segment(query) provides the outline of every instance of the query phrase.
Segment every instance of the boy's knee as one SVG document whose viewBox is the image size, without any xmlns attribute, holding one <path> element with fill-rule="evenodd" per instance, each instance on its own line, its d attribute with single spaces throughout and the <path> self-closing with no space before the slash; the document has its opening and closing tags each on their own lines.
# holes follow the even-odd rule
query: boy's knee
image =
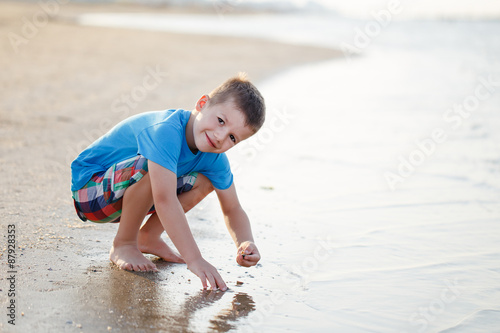
<svg viewBox="0 0 500 333">
<path fill-rule="evenodd" d="M 199 188 L 201 191 L 207 194 L 211 193 L 215 189 L 213 185 L 209 179 L 205 176 L 203 174 L 199 173 L 197 176 L 196 182 L 195 183 L 195 187 Z"/>
</svg>

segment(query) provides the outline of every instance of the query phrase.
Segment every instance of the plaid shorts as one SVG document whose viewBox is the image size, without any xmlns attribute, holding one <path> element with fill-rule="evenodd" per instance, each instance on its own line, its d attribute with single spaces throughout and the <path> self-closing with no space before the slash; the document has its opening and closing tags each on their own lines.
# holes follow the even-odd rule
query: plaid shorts
<svg viewBox="0 0 500 333">
<path fill-rule="evenodd" d="M 83 222 L 88 220 L 99 223 L 119 222 L 122 209 L 122 199 L 126 189 L 130 186 L 141 180 L 143 176 L 147 174 L 148 170 L 148 159 L 138 154 L 137 156 L 118 163 L 113 165 L 104 172 L 94 174 L 90 180 L 84 187 L 77 191 L 73 191 L 74 204 L 78 216 Z M 196 180 L 198 173 L 193 172 L 177 178 L 177 195 L 191 190 Z M 155 213 L 154 205 L 148 214 Z"/>
</svg>

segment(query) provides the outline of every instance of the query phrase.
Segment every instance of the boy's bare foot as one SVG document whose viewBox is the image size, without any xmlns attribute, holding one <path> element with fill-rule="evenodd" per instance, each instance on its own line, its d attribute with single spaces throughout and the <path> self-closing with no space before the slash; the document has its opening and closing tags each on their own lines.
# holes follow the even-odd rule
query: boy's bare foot
<svg viewBox="0 0 500 333">
<path fill-rule="evenodd" d="M 138 243 L 139 250 L 143 253 L 152 254 L 158 256 L 164 260 L 169 262 L 180 263 L 185 263 L 181 256 L 174 251 L 165 243 L 161 237 L 155 236 L 149 237 L 145 232 L 139 232 Z"/>
<path fill-rule="evenodd" d="M 125 270 L 136 271 L 157 271 L 156 265 L 146 258 L 141 252 L 135 244 L 131 244 L 119 245 L 114 244 L 110 251 L 110 260 L 114 263 L 120 268 Z"/>
</svg>

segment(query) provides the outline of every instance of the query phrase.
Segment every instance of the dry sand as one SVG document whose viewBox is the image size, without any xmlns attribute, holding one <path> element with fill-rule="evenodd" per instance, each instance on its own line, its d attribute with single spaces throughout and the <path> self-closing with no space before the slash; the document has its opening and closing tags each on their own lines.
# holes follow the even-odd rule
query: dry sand
<svg viewBox="0 0 500 333">
<path fill-rule="evenodd" d="M 0 205 L 2 244 L 0 287 L 1 313 L 0 330 L 10 332 L 106 331 L 108 327 L 134 330 L 185 329 L 189 324 L 190 316 L 200 303 L 209 303 L 219 296 L 208 296 L 201 292 L 171 299 L 171 304 L 183 304 L 180 311 L 169 315 L 164 314 L 169 305 L 156 302 L 159 283 L 174 285 L 192 280 L 191 290 L 197 290 L 197 278 L 189 273 L 173 278 L 168 263 L 158 263 L 163 272 L 155 276 L 130 273 L 117 270 L 107 262 L 108 251 L 116 226 L 81 223 L 73 211 L 70 190 L 70 161 L 87 145 L 121 119 L 143 111 L 171 108 L 190 108 L 199 97 L 236 72 L 244 71 L 256 82 L 297 64 L 319 61 L 337 56 L 334 51 L 309 47 L 301 47 L 250 39 L 213 37 L 78 26 L 70 21 L 71 15 L 92 11 L 169 11 L 168 8 L 144 8 L 135 6 L 61 5 L 48 23 L 43 22 L 44 12 L 38 4 L 0 2 L 0 63 L 2 70 L 0 78 L 0 186 L 1 190 Z M 5 307 L 12 298 L 8 298 L 7 225 L 14 225 L 16 234 L 15 298 L 16 312 L 15 326 L 8 324 Z M 252 310 L 252 300 L 240 294 L 234 297 L 242 312 Z M 202 227 L 196 227 L 194 231 L 196 237 L 208 237 L 211 222 Z M 217 330 L 228 330 L 227 318 L 231 318 L 231 312 L 218 318 Z M 27 23 L 39 17 L 37 30 L 27 30 Z M 134 294 L 131 288 L 136 285 L 144 294 Z M 23 38 L 16 47 L 12 42 L 13 38 Z M 144 89 L 145 79 L 148 89 Z"/>
</svg>

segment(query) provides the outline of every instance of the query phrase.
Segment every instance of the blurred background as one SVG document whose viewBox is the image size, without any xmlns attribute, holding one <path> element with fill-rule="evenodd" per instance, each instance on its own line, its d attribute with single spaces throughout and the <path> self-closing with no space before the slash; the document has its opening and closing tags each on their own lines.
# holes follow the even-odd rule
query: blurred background
<svg viewBox="0 0 500 333">
<path fill-rule="evenodd" d="M 500 318 L 500 238 L 500 61 L 500 2 L 490 0 L 432 1 L 238 1 L 0 1 L 1 62 L 0 88 L 0 171 L 7 176 L 0 179 L 2 227 L 14 223 L 18 231 L 18 324 L 15 329 L 5 321 L 0 322 L 2 330 L 62 331 L 67 330 L 173 331 L 312 332 L 497 332 Z M 205 292 L 184 266 L 156 261 L 161 272 L 154 276 L 118 271 L 108 263 L 107 254 L 117 226 L 83 224 L 74 215 L 69 189 L 69 165 L 79 152 L 119 121 L 139 112 L 172 108 L 191 109 L 198 98 L 238 71 L 246 71 L 266 98 L 268 113 L 264 129 L 228 153 L 240 199 L 251 219 L 256 241 L 264 258 L 255 269 L 236 267 L 233 246 L 223 224 L 216 197 L 211 195 L 187 215 L 203 256 L 220 270 L 232 290 L 226 293 Z M 1 294 L 2 301 L 10 301 L 6 293 Z"/>
</svg>

